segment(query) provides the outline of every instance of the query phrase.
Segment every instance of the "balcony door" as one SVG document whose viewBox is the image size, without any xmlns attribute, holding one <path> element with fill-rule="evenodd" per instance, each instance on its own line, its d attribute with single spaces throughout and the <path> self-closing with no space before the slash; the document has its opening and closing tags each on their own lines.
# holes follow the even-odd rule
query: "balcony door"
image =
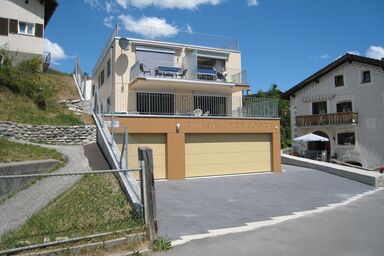
<svg viewBox="0 0 384 256">
<path fill-rule="evenodd" d="M 312 113 L 313 115 L 320 114 L 327 114 L 327 102 L 315 102 L 313 103 L 312 104 Z"/>
</svg>

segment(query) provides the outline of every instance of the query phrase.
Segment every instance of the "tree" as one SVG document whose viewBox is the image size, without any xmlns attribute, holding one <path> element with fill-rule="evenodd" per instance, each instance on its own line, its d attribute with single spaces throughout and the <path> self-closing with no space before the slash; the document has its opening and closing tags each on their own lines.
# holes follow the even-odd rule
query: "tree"
<svg viewBox="0 0 384 256">
<path fill-rule="evenodd" d="M 282 93 L 281 91 L 276 84 L 272 84 L 268 91 L 259 90 L 256 94 L 250 95 L 251 96 L 261 98 L 269 98 L 278 99 L 278 112 L 280 119 L 281 144 L 281 148 L 285 148 L 291 145 L 291 135 L 290 118 L 289 101 L 284 99 L 282 99 Z"/>
</svg>

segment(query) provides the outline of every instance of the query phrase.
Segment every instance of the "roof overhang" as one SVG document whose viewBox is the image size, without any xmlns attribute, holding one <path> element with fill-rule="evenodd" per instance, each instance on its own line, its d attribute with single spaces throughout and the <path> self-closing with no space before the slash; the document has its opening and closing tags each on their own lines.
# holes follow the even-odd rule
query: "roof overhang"
<svg viewBox="0 0 384 256">
<path fill-rule="evenodd" d="M 44 0 L 44 10 L 45 8 L 44 15 L 44 26 L 45 28 L 48 24 L 50 20 L 58 5 L 58 2 L 55 0 Z"/>
</svg>

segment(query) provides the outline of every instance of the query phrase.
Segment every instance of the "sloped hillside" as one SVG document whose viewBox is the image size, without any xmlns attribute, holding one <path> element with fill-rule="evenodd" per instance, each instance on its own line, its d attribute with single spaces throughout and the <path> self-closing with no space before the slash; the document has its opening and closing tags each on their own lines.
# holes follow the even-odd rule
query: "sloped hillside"
<svg viewBox="0 0 384 256">
<path fill-rule="evenodd" d="M 35 64 L 28 63 L 25 65 L 19 65 L 15 67 L 4 65 L 0 67 L 0 120 L 5 121 L 10 121 L 19 123 L 36 124 L 69 125 L 92 124 L 92 117 L 85 115 L 78 115 L 61 106 L 57 101 L 79 99 L 77 89 L 72 75 L 49 71 L 45 73 L 36 72 L 32 71 Z"/>
</svg>

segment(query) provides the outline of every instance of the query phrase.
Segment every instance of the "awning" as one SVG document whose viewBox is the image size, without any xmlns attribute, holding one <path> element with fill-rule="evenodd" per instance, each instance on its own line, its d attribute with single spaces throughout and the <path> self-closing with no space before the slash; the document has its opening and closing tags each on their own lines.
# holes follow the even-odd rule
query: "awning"
<svg viewBox="0 0 384 256">
<path fill-rule="evenodd" d="M 329 141 L 329 139 L 312 133 L 310 133 L 305 135 L 292 139 L 297 142 L 301 142 L 318 141 Z"/>
</svg>

